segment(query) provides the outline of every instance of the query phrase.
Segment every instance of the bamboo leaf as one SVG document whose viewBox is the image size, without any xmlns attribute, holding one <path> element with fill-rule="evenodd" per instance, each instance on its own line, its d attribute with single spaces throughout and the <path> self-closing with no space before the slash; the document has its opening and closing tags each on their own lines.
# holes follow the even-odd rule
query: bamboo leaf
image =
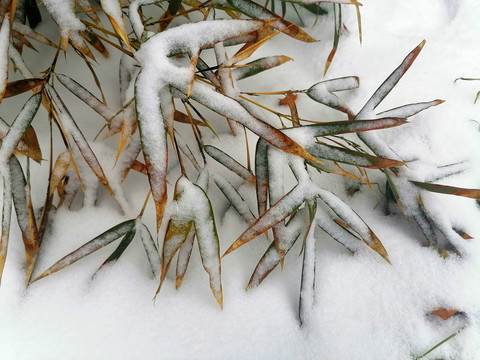
<svg viewBox="0 0 480 360">
<path fill-rule="evenodd" d="M 223 257 L 227 255 L 241 246 L 247 243 L 274 226 L 295 212 L 304 202 L 308 196 L 307 188 L 306 190 L 301 186 L 298 185 L 285 195 L 276 203 L 272 206 L 241 234 L 227 250 L 224 254 Z"/>
<path fill-rule="evenodd" d="M 230 182 L 226 179 L 220 175 L 214 174 L 213 177 L 215 183 L 233 207 L 240 216 L 245 220 L 247 224 L 252 224 L 257 220 L 249 208 L 247 203 Z"/>
<path fill-rule="evenodd" d="M 106 246 L 112 242 L 118 239 L 133 229 L 135 225 L 135 219 L 131 219 L 114 226 L 83 245 L 79 248 L 64 257 L 57 262 L 36 278 L 34 281 L 39 280 L 56 272 L 70 265 L 96 251 Z"/>
<path fill-rule="evenodd" d="M 326 74 L 336 53 L 338 46 L 340 35 L 340 31 L 343 24 L 342 23 L 342 18 L 341 5 L 333 3 L 334 13 L 334 39 L 333 43 L 332 48 L 329 54 L 326 62 L 324 71 L 324 75 Z"/>
<path fill-rule="evenodd" d="M 261 58 L 257 60 L 253 61 L 234 69 L 233 74 L 237 80 L 244 79 L 255 75 L 266 70 L 279 66 L 287 62 L 292 60 L 292 58 L 285 56 L 282 55 L 278 56 L 272 56 Z"/>
<path fill-rule="evenodd" d="M 52 171 L 49 182 L 49 196 L 52 196 L 57 188 L 58 188 L 61 182 L 65 176 L 70 166 L 71 160 L 72 162 L 70 151 L 65 151 L 58 156 Z"/>
<path fill-rule="evenodd" d="M 404 162 L 396 160 L 380 158 L 375 156 L 357 151 L 319 143 L 313 144 L 315 145 L 305 147 L 311 154 L 319 159 L 324 159 L 342 163 L 374 169 L 380 169 L 384 168 L 397 167 L 404 164 Z"/>
<path fill-rule="evenodd" d="M 414 50 L 412 50 L 402 62 L 383 83 L 379 87 L 357 115 L 355 118 L 360 120 L 366 117 L 372 117 L 376 108 L 390 92 L 393 88 L 403 76 L 410 67 L 422 49 L 425 43 L 424 39 Z"/>
<path fill-rule="evenodd" d="M 283 32 L 287 35 L 299 40 L 306 42 L 317 42 L 312 37 L 302 30 L 297 26 L 285 20 L 271 11 L 255 2 L 248 0 L 227 0 L 229 4 L 244 14 L 254 19 L 273 19 L 277 20 L 270 25 L 276 29 Z"/>
<path fill-rule="evenodd" d="M 24 79 L 16 81 L 10 82 L 7 84 L 5 92 L 3 98 L 6 98 L 15 96 L 28 91 L 33 90 L 43 85 L 46 80 L 42 78 L 32 78 L 28 79 Z"/>
<path fill-rule="evenodd" d="M 323 81 L 315 84 L 308 89 L 306 93 L 310 98 L 316 101 L 332 108 L 348 114 L 350 116 L 354 117 L 353 113 L 340 98 L 333 94 L 334 92 L 354 89 L 359 87 L 359 78 L 351 76 L 350 77 L 346 77 Z"/>
<path fill-rule="evenodd" d="M 82 156 L 90 168 L 110 194 L 114 194 L 114 192 L 110 186 L 103 170 L 96 156 L 90 147 L 83 134 L 78 127 L 76 123 L 58 95 L 54 88 L 47 84 L 48 91 L 58 112 L 61 124 L 64 130 L 73 140 L 77 146 Z"/>
<path fill-rule="evenodd" d="M 147 255 L 148 260 L 154 277 L 155 278 L 159 277 L 161 273 L 161 258 L 152 236 L 147 226 L 141 223 L 140 219 L 137 219 L 136 227 L 140 234 L 141 239 L 145 250 Z"/>
<path fill-rule="evenodd" d="M 7 12 L 3 18 L 2 24 L 0 28 L 0 102 L 2 101 L 7 88 L 9 62 L 9 48 L 10 40 L 9 42 L 10 34 L 10 17 Z M 11 14 L 12 16 L 15 14 Z"/>
<path fill-rule="evenodd" d="M 255 175 L 249 170 L 227 154 L 221 150 L 215 147 L 207 144 L 204 148 L 205 152 L 209 155 L 214 159 L 231 171 L 235 173 L 246 181 L 251 183 L 255 183 Z"/>
<path fill-rule="evenodd" d="M 42 98 L 41 94 L 35 94 L 27 100 L 22 109 L 16 118 L 10 129 L 5 137 L 2 142 L 2 145 L 0 149 L 0 162 L 2 163 L 7 161 L 13 153 L 19 142 L 22 137 L 25 133 L 37 112 Z"/>
<path fill-rule="evenodd" d="M 124 236 L 117 247 L 114 251 L 97 270 L 94 275 L 100 271 L 103 268 L 108 265 L 116 262 L 124 252 L 126 249 L 130 244 L 134 238 L 136 233 L 136 228 L 134 227 L 133 226 L 132 230 L 128 231 Z"/>
<path fill-rule="evenodd" d="M 439 99 L 428 102 L 423 102 L 405 105 L 385 111 L 378 114 L 378 116 L 387 117 L 398 117 L 407 118 L 416 114 L 433 106 L 436 106 L 443 103 L 445 100 L 437 100 Z"/>
<path fill-rule="evenodd" d="M 460 196 L 475 199 L 480 199 L 480 189 L 470 189 L 462 188 L 451 186 L 430 183 L 415 181 L 410 181 L 414 184 L 419 187 L 428 191 L 433 192 L 444 194 Z"/>
<path fill-rule="evenodd" d="M 339 198 L 331 192 L 321 189 L 318 194 L 322 201 L 343 221 L 337 223 L 347 229 L 351 229 L 373 250 L 385 260 L 390 263 L 387 252 L 382 244 L 376 235 L 352 209 Z"/>
<path fill-rule="evenodd" d="M 177 258 L 176 275 L 176 289 L 179 289 L 183 281 L 190 259 L 193 248 L 195 236 L 195 231 L 194 227 L 192 227 L 186 239 L 180 248 L 179 253 Z"/>
<path fill-rule="evenodd" d="M 20 140 L 18 145 L 14 152 L 15 154 L 18 153 L 27 156 L 31 159 L 39 163 L 43 160 L 42 158 L 42 154 L 39 142 L 34 129 L 32 126 L 28 126 L 24 134 Z"/>
<path fill-rule="evenodd" d="M 255 166 L 257 203 L 258 213 L 260 217 L 267 210 L 269 176 L 268 173 L 268 143 L 260 138 L 257 142 L 255 153 Z"/>
</svg>

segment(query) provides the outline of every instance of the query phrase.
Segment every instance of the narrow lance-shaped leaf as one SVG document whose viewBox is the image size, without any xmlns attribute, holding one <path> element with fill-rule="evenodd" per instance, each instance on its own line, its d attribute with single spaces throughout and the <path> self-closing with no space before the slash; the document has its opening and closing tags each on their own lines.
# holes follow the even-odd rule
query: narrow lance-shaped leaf
<svg viewBox="0 0 480 360">
<path fill-rule="evenodd" d="M 245 200 L 243 198 L 229 181 L 220 175 L 214 174 L 213 178 L 215 183 L 219 188 L 230 203 L 239 215 L 249 224 L 253 224 L 256 220 L 255 216 L 254 216 Z"/>
<path fill-rule="evenodd" d="M 439 99 L 428 102 L 423 102 L 405 105 L 385 111 L 378 114 L 378 116 L 385 117 L 398 117 L 407 118 L 416 114 L 433 106 L 436 106 L 443 103 L 445 100 L 437 100 Z"/>
<path fill-rule="evenodd" d="M 283 151 L 302 157 L 307 160 L 315 162 L 320 161 L 308 153 L 304 148 L 277 129 L 250 114 L 241 104 L 236 101 L 217 92 L 206 85 L 196 81 L 192 90 L 192 98 L 213 110 L 231 119 L 240 123 L 245 126 L 254 133 L 272 145 Z"/>
<path fill-rule="evenodd" d="M 255 2 L 248 0 L 228 0 L 229 4 L 244 14 L 254 19 L 275 19 L 277 20 L 270 25 L 278 30 L 283 32 L 287 35 L 299 40 L 306 42 L 313 42 L 317 41 L 297 26 L 285 20 L 271 11 Z"/>
<path fill-rule="evenodd" d="M 299 318 L 301 326 L 308 326 L 311 321 L 315 296 L 315 272 L 316 266 L 315 243 L 316 240 L 314 235 L 315 227 L 313 223 L 315 218 L 315 214 L 313 214 L 313 218 L 311 222 L 305 239 L 305 243 L 303 255 L 301 282 L 299 305 Z"/>
<path fill-rule="evenodd" d="M 46 80 L 42 78 L 30 78 L 28 79 L 23 79 L 11 82 L 8 83 L 3 97 L 4 98 L 12 97 L 37 88 L 43 85 Z"/>
<path fill-rule="evenodd" d="M 35 216 L 29 191 L 27 191 L 27 182 L 20 164 L 16 157 L 12 156 L 9 161 L 10 175 L 12 182 L 11 186 L 13 198 L 13 202 L 15 209 L 18 224 L 21 231 L 25 249 L 26 263 L 28 269 L 37 254 L 39 246 L 39 236 Z"/>
<path fill-rule="evenodd" d="M 52 196 L 58 187 L 65 176 L 70 166 L 71 160 L 72 162 L 70 151 L 65 151 L 58 156 L 54 166 L 50 177 L 49 186 L 49 196 Z"/>
<path fill-rule="evenodd" d="M 268 172 L 268 143 L 260 138 L 257 142 L 255 153 L 255 165 L 256 187 L 257 203 L 258 213 L 260 217 L 267 209 L 268 193 L 268 185 L 269 181 Z"/>
<path fill-rule="evenodd" d="M 17 147 L 14 152 L 14 154 L 20 154 L 26 156 L 40 164 L 43 159 L 40 145 L 34 128 L 30 125 L 28 126 L 19 142 Z"/>
<path fill-rule="evenodd" d="M 303 186 L 297 185 L 297 186 L 280 199 L 280 200 L 268 209 L 263 215 L 258 218 L 256 222 L 243 232 L 228 249 L 223 256 L 224 256 L 242 246 L 280 222 L 293 213 L 303 204 L 306 199 L 315 195 L 310 192 L 313 190 Z"/>
<path fill-rule="evenodd" d="M 2 209 L 2 227 L 0 241 L 0 282 L 1 282 L 2 277 L 7 255 L 8 246 L 10 230 L 12 207 L 12 196 L 11 181 L 9 169 L 2 165 L 3 188 Z"/>
<path fill-rule="evenodd" d="M 39 280 L 60 270 L 66 267 L 113 242 L 132 230 L 135 225 L 135 219 L 131 219 L 114 226 L 96 237 L 61 259 L 36 278 L 34 281 Z"/>
<path fill-rule="evenodd" d="M 357 132 L 361 132 L 373 130 L 384 129 L 399 126 L 408 123 L 405 118 L 385 117 L 386 118 L 381 118 L 369 120 L 358 120 L 354 122 L 350 121 L 335 121 L 316 124 L 304 125 L 298 128 L 292 128 L 282 129 L 282 132 L 291 137 L 299 136 L 303 138 L 311 138 L 310 142 L 314 142 L 316 137 L 321 137 Z"/>
<path fill-rule="evenodd" d="M 36 94 L 29 98 L 16 118 L 9 131 L 3 140 L 2 145 L 0 149 L 0 163 L 5 163 L 13 153 L 23 135 L 28 127 L 32 121 L 39 107 L 42 98 L 41 94 Z"/>
<path fill-rule="evenodd" d="M 290 218 L 285 227 L 286 231 L 281 234 L 286 237 L 283 242 L 285 251 L 283 253 L 279 253 L 274 242 L 270 245 L 258 263 L 250 279 L 247 289 L 250 289 L 259 285 L 278 265 L 300 236 L 305 226 L 303 219 L 304 212 L 300 209 Z"/>
<path fill-rule="evenodd" d="M 475 199 L 480 199 L 480 189 L 472 189 L 462 188 L 451 186 L 437 184 L 417 181 L 410 181 L 414 184 L 419 187 L 428 191 L 433 192 L 444 194 L 460 196 Z"/>
<path fill-rule="evenodd" d="M 320 143 L 317 143 L 311 146 L 306 146 L 306 148 L 311 154 L 319 159 L 325 159 L 337 162 L 374 169 L 396 167 L 404 164 L 404 162 L 396 160 L 381 158 L 354 150 L 337 147 Z"/>
<path fill-rule="evenodd" d="M 343 24 L 342 23 L 342 12 L 341 5 L 339 4 L 335 4 L 334 2 L 333 6 L 334 12 L 334 39 L 333 43 L 332 48 L 329 54 L 326 62 L 324 71 L 324 75 L 326 74 L 332 62 L 337 50 L 338 46 L 339 40 L 341 33 L 340 31 Z"/>
<path fill-rule="evenodd" d="M 7 12 L 3 18 L 2 24 L 0 28 L 0 103 L 4 96 L 7 86 L 9 58 L 9 48 L 10 40 L 9 42 L 10 34 L 10 18 Z"/>
<path fill-rule="evenodd" d="M 366 244 L 386 261 L 390 262 L 387 252 L 383 245 L 375 234 L 353 210 L 339 198 L 332 193 L 321 188 L 318 194 L 324 203 L 334 211 L 345 224 L 345 226 L 352 230 L 361 237 Z"/>
<path fill-rule="evenodd" d="M 368 118 L 372 116 L 375 109 L 390 92 L 406 72 L 412 64 L 422 49 L 425 43 L 424 39 L 414 50 L 412 50 L 402 62 L 382 84 L 375 92 L 372 96 L 357 115 L 355 119 L 359 119 L 360 120 L 366 117 Z"/>
<path fill-rule="evenodd" d="M 192 227 L 186 239 L 180 249 L 178 255 L 177 259 L 176 272 L 176 289 L 179 289 L 183 281 L 183 279 L 187 270 L 193 248 L 195 236 L 195 231 L 194 227 Z"/>
<path fill-rule="evenodd" d="M 69 77 L 65 75 L 61 74 L 56 74 L 56 77 L 62 85 L 66 87 L 67 89 L 84 102 L 95 111 L 104 118 L 109 126 L 116 113 L 109 108 L 96 97 L 85 88 L 77 82 Z"/>
<path fill-rule="evenodd" d="M 190 220 L 194 222 L 195 231 L 198 242 L 200 254 L 203 266 L 209 276 L 211 290 L 219 305 L 223 308 L 223 296 L 221 280 L 221 271 L 218 234 L 216 228 L 211 204 L 204 190 L 199 186 L 192 183 L 185 177 L 181 177 L 176 184 L 178 194 L 183 194 L 176 199 L 177 203 L 176 210 L 177 216 L 181 217 L 183 222 Z"/>
<path fill-rule="evenodd" d="M 90 147 L 83 134 L 80 130 L 61 99 L 58 95 L 54 88 L 47 84 L 47 88 L 60 117 L 61 125 L 66 132 L 73 140 L 77 146 L 82 156 L 90 168 L 97 177 L 104 187 L 108 190 L 110 194 L 114 194 L 114 192 L 110 186 L 103 170 L 98 160 Z"/>
<path fill-rule="evenodd" d="M 130 244 L 134 238 L 136 233 L 136 229 L 137 228 L 133 227 L 132 230 L 128 231 L 124 236 L 117 247 L 114 251 L 97 270 L 94 275 L 97 273 L 103 268 L 109 264 L 112 264 L 116 262 L 121 256 Z"/>
<path fill-rule="evenodd" d="M 233 69 L 233 74 L 237 80 L 244 79 L 257 74 L 264 71 L 281 65 L 287 62 L 292 60 L 292 58 L 285 56 L 281 55 L 279 56 L 271 56 L 258 59 L 236 68 Z"/>
<path fill-rule="evenodd" d="M 318 102 L 347 114 L 353 118 L 354 114 L 340 98 L 333 94 L 333 92 L 348 90 L 358 88 L 359 84 L 359 78 L 351 76 L 349 77 L 339 78 L 320 82 L 314 85 L 307 90 L 306 93 L 310 98 Z"/>
<path fill-rule="evenodd" d="M 235 173 L 246 181 L 251 183 L 255 183 L 255 175 L 249 170 L 223 151 L 211 145 L 208 145 L 203 148 L 207 154 L 230 170 Z"/>
<path fill-rule="evenodd" d="M 160 108 L 160 100 L 157 93 L 159 91 L 151 82 L 143 78 L 150 76 L 142 70 L 137 78 L 135 89 L 136 99 L 136 106 L 140 135 L 151 189 L 156 208 L 157 228 L 157 232 L 160 228 L 167 200 L 167 192 L 166 179 L 168 164 L 168 150 L 165 123 Z M 151 84 L 152 87 L 141 86 L 142 83 Z M 161 91 L 167 91 L 165 88 Z"/>
<path fill-rule="evenodd" d="M 139 232 L 146 253 L 154 278 L 158 278 L 161 273 L 161 258 L 152 236 L 147 226 L 140 222 L 141 219 L 137 219 L 136 227 Z"/>
</svg>

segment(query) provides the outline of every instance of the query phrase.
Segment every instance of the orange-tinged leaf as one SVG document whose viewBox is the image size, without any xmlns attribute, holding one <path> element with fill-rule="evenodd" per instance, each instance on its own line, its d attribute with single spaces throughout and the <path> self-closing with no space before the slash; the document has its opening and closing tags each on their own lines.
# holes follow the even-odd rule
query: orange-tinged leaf
<svg viewBox="0 0 480 360">
<path fill-rule="evenodd" d="M 192 123 L 197 126 L 201 126 L 205 127 L 206 126 L 203 122 L 196 119 L 192 117 L 190 117 L 186 114 L 180 111 L 176 110 L 175 109 L 174 116 L 174 121 L 181 122 L 181 123 L 190 124 Z"/>
<path fill-rule="evenodd" d="M 133 51 L 126 32 L 124 24 L 118 24 L 114 18 L 108 14 L 106 14 L 113 27 L 115 31 L 131 52 Z"/>
<path fill-rule="evenodd" d="M 435 192 L 437 193 L 453 195 L 476 199 L 480 199 L 480 189 L 469 189 L 450 186 L 431 183 L 422 182 L 416 181 L 411 182 L 419 187 L 431 192 Z"/>
<path fill-rule="evenodd" d="M 439 308 L 439 309 L 432 311 L 431 314 L 439 317 L 443 320 L 447 320 L 448 319 L 457 313 L 458 313 L 458 310 L 442 308 Z"/>
<path fill-rule="evenodd" d="M 4 96 L 4 98 L 15 96 L 28 91 L 33 90 L 43 85 L 46 80 L 42 78 L 31 78 L 29 79 L 24 79 L 16 81 L 10 82 L 7 84 Z"/>
<path fill-rule="evenodd" d="M 103 44 L 99 38 L 96 34 L 90 31 L 83 31 L 80 33 L 85 40 L 94 48 L 99 52 L 106 58 L 107 58 L 111 57 L 108 51 Z"/>
<path fill-rule="evenodd" d="M 65 176 L 72 161 L 70 151 L 65 151 L 58 156 L 53 169 L 52 172 L 49 183 L 49 196 L 52 196 L 58 187 Z"/>
<path fill-rule="evenodd" d="M 27 156 L 31 159 L 39 163 L 43 160 L 42 155 L 41 149 L 34 128 L 31 126 L 29 126 L 20 140 L 19 144 L 16 149 L 15 153 L 19 153 L 23 155 Z"/>
</svg>

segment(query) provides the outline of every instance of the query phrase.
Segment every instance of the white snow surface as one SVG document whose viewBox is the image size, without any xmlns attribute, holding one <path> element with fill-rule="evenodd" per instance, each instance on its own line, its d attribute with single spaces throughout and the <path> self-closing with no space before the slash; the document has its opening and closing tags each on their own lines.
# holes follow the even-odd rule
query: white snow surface
<svg viewBox="0 0 480 360">
<path fill-rule="evenodd" d="M 222 259 L 223 311 L 211 294 L 196 245 L 181 288 L 176 292 L 174 270 L 169 274 L 156 301 L 151 301 L 159 282 L 154 280 L 141 242 L 136 238 L 115 265 L 106 267 L 91 279 L 96 269 L 114 249 L 112 245 L 24 289 L 24 251 L 18 226 L 12 221 L 9 251 L 0 289 L 0 360 L 166 359 L 274 360 L 307 359 L 409 360 L 420 355 L 448 336 L 462 329 L 458 335 L 429 354 L 425 359 L 476 360 L 480 353 L 480 239 L 479 209 L 474 200 L 430 193 L 424 197 L 425 206 L 446 212 L 447 221 L 466 230 L 474 239 L 464 241 L 461 256 L 443 259 L 434 250 L 420 246 L 422 234 L 400 215 L 385 216 L 378 202 L 382 194 L 363 188 L 351 198 L 345 192 L 345 178 L 320 175 L 321 186 L 338 195 L 369 225 L 385 246 L 392 264 L 387 263 L 366 246 L 353 255 L 317 228 L 315 301 L 307 326 L 300 329 L 298 318 L 298 302 L 301 272 L 300 240 L 285 258 L 284 270 L 276 269 L 256 289 L 245 291 L 249 278 L 268 245 L 264 237 L 259 237 Z M 377 132 L 402 159 L 419 161 L 432 167 L 468 160 L 469 170 L 439 181 L 443 184 L 473 188 L 480 188 L 479 139 L 478 125 L 470 120 L 478 118 L 479 104 L 473 104 L 480 82 L 453 81 L 459 77 L 480 77 L 480 25 L 480 3 L 476 0 L 405 0 L 401 1 L 369 0 L 362 5 L 363 44 L 359 45 L 355 7 L 344 5 L 342 14 L 349 34 L 341 37 L 338 50 L 325 78 L 322 70 L 330 49 L 324 42 L 331 41 L 332 21 L 304 29 L 322 42 L 305 44 L 279 34 L 258 51 L 257 57 L 284 54 L 295 60 L 238 84 L 241 90 L 269 91 L 307 88 L 320 81 L 347 76 L 359 76 L 361 87 L 336 94 L 355 112 L 359 111 L 382 82 L 421 40 L 426 39 L 426 45 L 408 72 L 378 108 L 379 112 L 405 104 L 442 98 L 446 102 L 412 117 L 409 124 Z M 95 205 L 69 211 L 60 209 L 42 247 L 38 262 L 39 273 L 67 254 L 114 225 L 137 216 L 147 191 L 145 178 L 133 173 L 123 186 L 128 201 L 136 210 L 123 216 L 111 202 L 102 199 Z M 232 208 L 228 210 L 221 195 L 212 197 L 222 253 L 245 229 L 245 223 Z M 316 120 L 342 120 L 340 114 L 299 95 L 297 104 L 301 117 Z M 229 155 L 244 160 L 244 140 L 220 134 L 220 139 L 210 138 L 209 143 L 220 148 L 228 145 Z M 427 313 L 441 307 L 456 309 L 463 312 L 444 321 Z M 244 184 L 238 190 L 251 209 L 255 209 L 252 184 Z M 79 30 L 77 19 L 67 8 L 62 14 L 62 27 Z M 172 67 L 180 77 L 163 79 L 184 86 L 190 70 Z M 155 53 L 141 50 L 137 58 L 143 66 L 155 60 Z M 59 16 L 66 1 L 42 0 Z M 150 229 L 154 229 L 154 210 L 151 202 L 143 219 Z M 40 207 L 45 188 L 40 188 L 41 195 L 34 195 L 34 206 Z M 432 177 L 421 166 L 417 178 Z M 186 48 L 188 35 L 197 43 L 196 35 L 185 31 L 184 38 Z M 210 171 L 220 170 L 221 166 L 210 161 Z M 372 182 L 385 180 L 372 171 Z M 143 44 L 154 48 L 155 37 Z M 35 119 L 34 127 L 47 122 Z M 171 192 L 176 177 L 169 179 Z M 272 106 L 279 98 L 270 97 Z"/>
</svg>

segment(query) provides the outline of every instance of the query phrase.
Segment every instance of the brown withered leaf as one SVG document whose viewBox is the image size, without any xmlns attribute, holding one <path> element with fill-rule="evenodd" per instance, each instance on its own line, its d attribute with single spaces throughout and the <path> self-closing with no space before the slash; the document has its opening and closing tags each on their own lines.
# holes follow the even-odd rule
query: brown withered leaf
<svg viewBox="0 0 480 360">
<path fill-rule="evenodd" d="M 431 312 L 430 314 L 440 317 L 442 320 L 446 320 L 448 319 L 457 313 L 458 313 L 458 310 L 452 309 L 443 308 L 439 308 Z"/>
<path fill-rule="evenodd" d="M 21 94 L 30 90 L 33 90 L 43 85 L 46 80 L 42 78 L 31 78 L 27 79 L 24 79 L 16 81 L 10 82 L 7 84 L 5 93 L 3 98 L 7 98 Z"/>
</svg>

